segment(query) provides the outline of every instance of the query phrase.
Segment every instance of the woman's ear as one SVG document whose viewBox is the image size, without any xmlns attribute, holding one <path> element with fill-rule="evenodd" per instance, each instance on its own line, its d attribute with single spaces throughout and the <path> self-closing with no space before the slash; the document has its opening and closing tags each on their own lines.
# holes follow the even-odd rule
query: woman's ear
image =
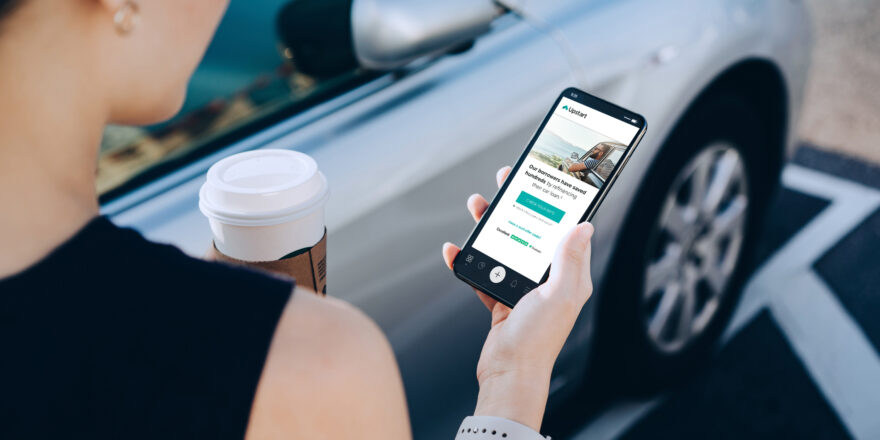
<svg viewBox="0 0 880 440">
<path fill-rule="evenodd" d="M 111 16 L 117 12 L 127 0 L 92 0 L 103 8 L 107 10 L 107 11 Z"/>
<path fill-rule="evenodd" d="M 115 14 L 128 0 L 95 0 L 100 5 L 105 9 L 106 9 L 109 14 Z"/>
<path fill-rule="evenodd" d="M 96 2 L 106 12 L 108 16 L 112 18 L 114 26 L 120 35 L 128 35 L 136 28 L 139 20 L 139 6 L 136 0 L 90 0 Z"/>
</svg>

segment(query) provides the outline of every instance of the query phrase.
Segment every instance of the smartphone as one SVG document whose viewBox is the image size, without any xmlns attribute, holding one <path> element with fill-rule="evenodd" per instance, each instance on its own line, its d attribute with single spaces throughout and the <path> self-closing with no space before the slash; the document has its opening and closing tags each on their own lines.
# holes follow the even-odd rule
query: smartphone
<svg viewBox="0 0 880 440">
<path fill-rule="evenodd" d="M 577 224 L 591 219 L 647 130 L 645 117 L 574 88 L 568 88 L 559 96 L 480 221 L 474 229 L 453 264 L 453 271 L 457 277 L 512 308 L 521 297 L 546 280 L 556 248 L 563 236 Z"/>
</svg>

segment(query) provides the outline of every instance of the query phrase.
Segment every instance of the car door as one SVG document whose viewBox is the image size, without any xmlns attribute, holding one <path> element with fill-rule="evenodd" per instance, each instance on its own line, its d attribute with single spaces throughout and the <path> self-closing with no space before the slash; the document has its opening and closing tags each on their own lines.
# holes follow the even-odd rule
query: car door
<svg viewBox="0 0 880 440">
<path fill-rule="evenodd" d="M 386 332 L 400 364 L 416 438 L 448 438 L 464 415 L 471 413 L 477 394 L 475 366 L 489 323 L 489 314 L 468 287 L 455 279 L 442 263 L 439 250 L 444 241 L 463 242 L 473 225 L 464 206 L 467 195 L 478 191 L 490 198 L 496 191 L 494 171 L 514 161 L 558 93 L 574 81 L 563 53 L 551 39 L 513 15 L 500 17 L 489 32 L 463 53 L 422 61 L 393 75 L 354 71 L 347 77 L 310 87 L 308 78 L 294 77 L 280 61 L 268 73 L 231 66 L 230 86 L 193 83 L 204 103 L 167 126 L 151 128 L 148 136 L 138 129 L 117 128 L 109 139 L 117 139 L 116 145 L 106 145 L 102 171 L 115 179 L 107 180 L 103 209 L 116 223 L 133 227 L 152 240 L 175 244 L 194 256 L 202 255 L 211 243 L 207 221 L 198 210 L 198 190 L 208 165 L 230 153 L 256 148 L 283 148 L 300 150 L 314 157 L 331 184 L 331 198 L 327 209 L 329 294 L 350 301 L 367 312 Z M 224 78 L 222 42 L 234 33 L 259 30 L 255 9 L 243 9 L 233 4 L 228 14 L 246 14 L 247 29 L 228 16 L 208 57 L 212 71 L 200 70 L 195 80 Z M 291 105 L 296 110 L 239 138 L 221 129 L 241 125 Z M 148 167 L 146 158 L 121 167 L 110 159 L 176 148 L 182 152 Z M 322 98 L 307 102 L 290 98 L 300 91 Z M 266 6 L 263 26 L 271 22 L 272 7 Z M 208 100 L 205 89 L 228 94 Z M 278 89 L 286 98 L 277 100 Z"/>
</svg>

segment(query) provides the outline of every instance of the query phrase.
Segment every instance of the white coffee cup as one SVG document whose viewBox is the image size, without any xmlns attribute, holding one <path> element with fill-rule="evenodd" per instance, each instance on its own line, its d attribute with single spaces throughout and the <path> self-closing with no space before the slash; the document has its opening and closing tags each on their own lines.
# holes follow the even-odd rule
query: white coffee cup
<svg viewBox="0 0 880 440">
<path fill-rule="evenodd" d="M 229 257 L 248 262 L 261 262 L 278 260 L 296 251 L 314 246 L 325 234 L 324 210 L 329 194 L 327 179 L 318 169 L 316 162 L 308 155 L 295 151 L 272 149 L 263 149 L 233 155 L 219 161 L 209 169 L 206 183 L 201 187 L 199 206 L 202 213 L 208 217 L 216 250 Z"/>
</svg>

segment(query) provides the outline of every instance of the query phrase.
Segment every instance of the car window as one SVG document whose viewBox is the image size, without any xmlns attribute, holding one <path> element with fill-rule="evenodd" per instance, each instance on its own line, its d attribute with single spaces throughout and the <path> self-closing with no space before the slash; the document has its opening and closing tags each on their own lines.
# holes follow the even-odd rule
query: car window
<svg viewBox="0 0 880 440">
<path fill-rule="evenodd" d="M 588 157 L 592 157 L 600 162 L 607 155 L 611 147 L 604 143 L 599 143 L 592 148 L 584 155 L 584 159 Z"/>
<path fill-rule="evenodd" d="M 353 68 L 321 79 L 297 72 L 291 51 L 281 43 L 276 29 L 277 15 L 290 0 L 262 0 L 258 2 L 232 2 L 202 62 L 193 76 L 182 111 L 172 120 L 162 124 L 146 127 L 109 126 L 105 131 L 97 166 L 97 190 L 103 202 L 137 187 L 249 134 L 278 122 L 322 101 L 366 82 L 371 75 Z"/>
<path fill-rule="evenodd" d="M 580 160 L 583 160 L 589 157 L 593 156 L 599 147 L 598 143 L 597 145 L 588 150 L 584 155 L 582 155 Z"/>
<path fill-rule="evenodd" d="M 607 155 L 605 159 L 598 165 L 594 171 L 603 181 L 607 180 L 616 165 L 623 154 L 624 150 L 615 148 L 613 148 Z"/>
</svg>

